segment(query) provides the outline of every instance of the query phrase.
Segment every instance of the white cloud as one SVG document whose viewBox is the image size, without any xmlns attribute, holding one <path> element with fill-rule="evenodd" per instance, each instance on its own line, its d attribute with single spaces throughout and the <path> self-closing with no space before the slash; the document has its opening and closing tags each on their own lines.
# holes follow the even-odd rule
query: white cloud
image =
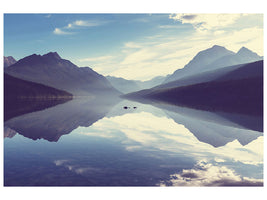
<svg viewBox="0 0 267 200">
<path fill-rule="evenodd" d="M 68 24 L 66 28 L 73 28 L 86 27 L 90 27 L 99 26 L 104 24 L 107 22 L 101 21 L 85 20 L 77 20 L 73 22 Z"/>
<path fill-rule="evenodd" d="M 179 21 L 184 24 L 191 24 L 195 27 L 194 28 L 201 30 L 210 30 L 216 28 L 222 28 L 229 25 L 233 24 L 238 19 L 243 15 L 241 14 L 173 14 L 168 17 L 176 21 Z"/>
<path fill-rule="evenodd" d="M 67 26 L 60 28 L 55 28 L 53 32 L 54 34 L 61 35 L 65 35 L 72 34 L 74 33 L 68 31 L 71 29 L 77 29 L 85 27 L 87 28 L 92 27 L 100 26 L 105 24 L 109 22 L 105 21 L 102 21 L 90 20 L 77 20 L 73 22 L 68 24 Z"/>
<path fill-rule="evenodd" d="M 59 28 L 55 28 L 53 32 L 54 34 L 59 35 L 69 35 L 74 33 L 70 32 L 64 31 Z"/>
<path fill-rule="evenodd" d="M 68 160 L 55 160 L 54 162 L 56 166 L 60 166 L 70 161 Z"/>
<path fill-rule="evenodd" d="M 49 18 L 53 15 L 49 14 L 44 16 L 47 18 Z"/>
<path fill-rule="evenodd" d="M 236 173 L 233 169 L 230 169 L 224 166 L 220 166 L 214 165 L 205 161 L 201 161 L 197 163 L 193 169 L 184 169 L 181 173 L 173 174 L 170 177 L 169 183 L 174 186 L 263 186 L 263 179 L 256 179 L 244 177 L 242 177 Z M 166 182 L 162 182 L 158 185 L 162 186 L 166 186 Z"/>
</svg>

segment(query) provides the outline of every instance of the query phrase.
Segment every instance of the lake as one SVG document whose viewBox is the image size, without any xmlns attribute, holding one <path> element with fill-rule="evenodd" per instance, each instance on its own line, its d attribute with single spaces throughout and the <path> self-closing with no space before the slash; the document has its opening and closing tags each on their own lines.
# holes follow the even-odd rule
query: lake
<svg viewBox="0 0 267 200">
<path fill-rule="evenodd" d="M 145 104 L 123 99 L 95 98 L 75 98 L 74 100 L 39 111 L 20 115 L 5 121 L 4 126 L 4 186 L 11 186 L 263 186 L 263 134 L 261 130 L 261 120 L 255 116 L 248 116 L 230 113 L 204 111 L 164 104 Z"/>
</svg>

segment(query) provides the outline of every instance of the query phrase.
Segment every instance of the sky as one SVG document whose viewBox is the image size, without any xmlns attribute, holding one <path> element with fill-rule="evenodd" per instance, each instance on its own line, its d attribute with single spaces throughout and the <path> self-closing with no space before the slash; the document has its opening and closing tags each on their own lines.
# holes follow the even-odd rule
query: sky
<svg viewBox="0 0 267 200">
<path fill-rule="evenodd" d="M 17 60 L 32 54 L 45 54 L 49 52 L 57 52 L 62 58 L 67 59 L 80 67 L 88 66 L 100 74 L 145 81 L 157 76 L 164 76 L 172 73 L 176 70 L 182 68 L 200 51 L 211 47 L 214 45 L 221 45 L 232 51 L 237 52 L 243 45 L 261 56 L 263 55 L 263 14 L 193 14 L 189 13 L 183 14 L 173 14 L 169 13 L 163 14 L 71 14 L 44 14 L 4 14 L 4 56 L 12 56 Z"/>
</svg>

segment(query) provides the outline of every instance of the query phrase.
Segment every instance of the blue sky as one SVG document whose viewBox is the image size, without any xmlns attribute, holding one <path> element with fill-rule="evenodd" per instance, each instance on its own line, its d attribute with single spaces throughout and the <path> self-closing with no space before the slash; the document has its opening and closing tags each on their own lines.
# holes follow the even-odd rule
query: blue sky
<svg viewBox="0 0 267 200">
<path fill-rule="evenodd" d="M 32 54 L 44 54 L 48 52 L 58 52 L 61 57 L 69 60 L 80 67 L 87 66 L 104 75 L 111 75 L 128 79 L 148 80 L 156 76 L 169 74 L 188 63 L 199 51 L 209 48 L 216 44 L 224 46 L 228 49 L 237 52 L 242 46 L 246 47 L 263 56 L 263 15 L 259 14 L 4 14 L 4 56 L 13 56 L 16 60 Z"/>
</svg>

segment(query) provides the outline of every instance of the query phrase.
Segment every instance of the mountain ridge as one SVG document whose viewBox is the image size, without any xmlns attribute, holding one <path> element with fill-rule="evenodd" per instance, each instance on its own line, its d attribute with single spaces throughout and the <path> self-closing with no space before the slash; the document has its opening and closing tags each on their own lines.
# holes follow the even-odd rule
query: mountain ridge
<svg viewBox="0 0 267 200">
<path fill-rule="evenodd" d="M 99 74 L 90 68 L 88 67 L 79 67 L 74 64 L 70 61 L 62 58 L 55 52 L 49 52 L 49 53 L 42 55 L 33 54 L 22 59 L 7 68 L 5 68 L 5 72 L 10 75 L 21 79 L 38 83 L 42 84 L 72 93 L 72 94 L 80 96 L 87 96 L 93 95 L 99 93 L 106 93 L 118 95 L 122 94 L 114 88 L 104 76 Z"/>
<path fill-rule="evenodd" d="M 236 53 L 233 52 L 228 50 L 224 47 L 218 45 L 214 45 L 214 46 L 205 50 L 201 51 L 195 56 L 193 58 L 189 63 L 184 66 L 184 68 L 176 70 L 175 72 L 165 79 L 163 83 L 167 83 L 173 81 L 192 75 L 200 73 L 211 70 L 213 70 L 232 65 L 242 64 L 257 61 L 262 59 L 263 57 L 260 56 L 245 47 L 240 48 L 238 52 Z"/>
<path fill-rule="evenodd" d="M 12 56 L 7 56 L 6 58 L 4 55 L 4 68 L 9 66 L 17 62 Z"/>
</svg>

